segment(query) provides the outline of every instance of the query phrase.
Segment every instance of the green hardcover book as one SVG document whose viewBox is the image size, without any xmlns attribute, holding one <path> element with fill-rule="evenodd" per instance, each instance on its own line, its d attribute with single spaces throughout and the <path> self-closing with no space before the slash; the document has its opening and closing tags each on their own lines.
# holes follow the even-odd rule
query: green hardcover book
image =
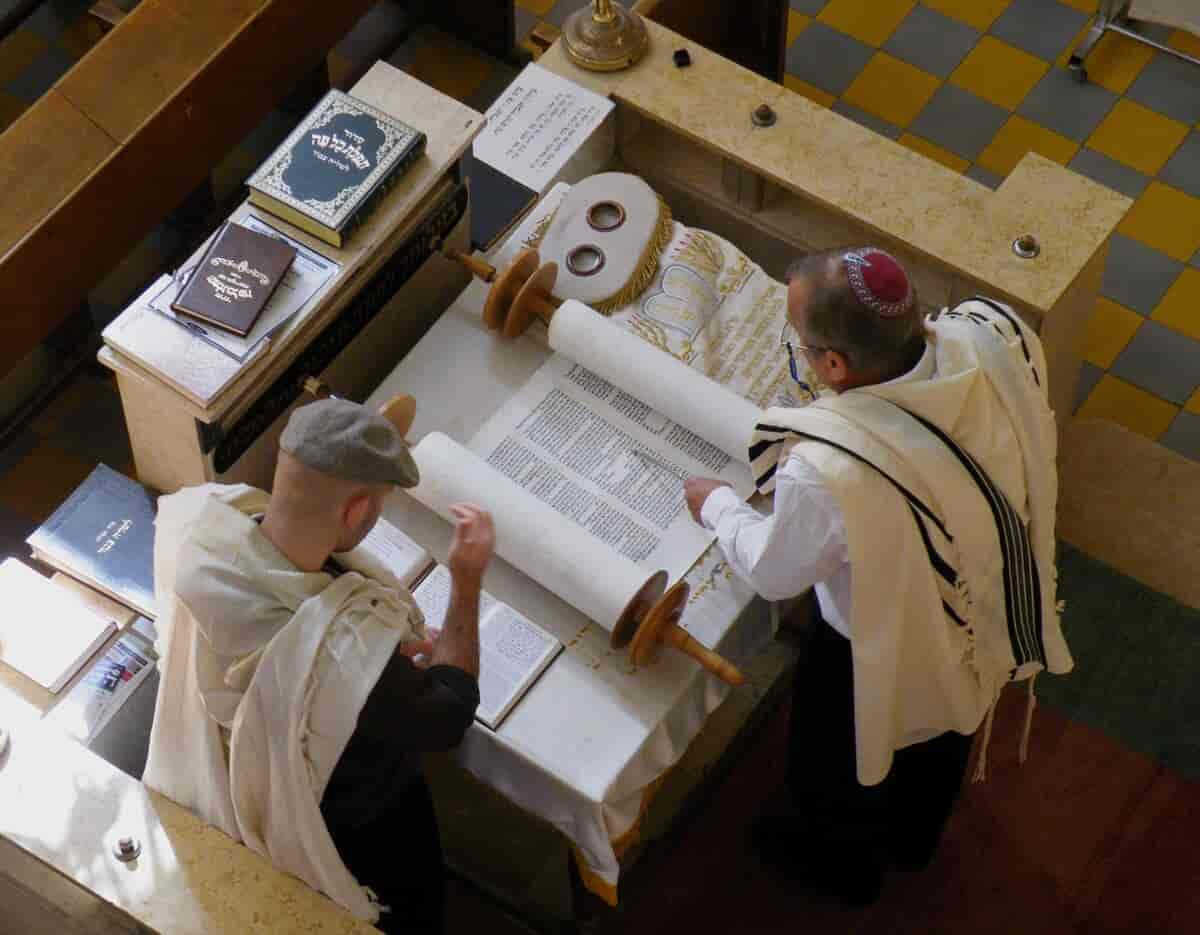
<svg viewBox="0 0 1200 935">
<path fill-rule="evenodd" d="M 336 89 L 331 90 L 248 180 L 250 202 L 337 247 L 343 246 L 355 227 L 361 224 L 389 188 L 425 152 L 426 134 Z"/>
</svg>

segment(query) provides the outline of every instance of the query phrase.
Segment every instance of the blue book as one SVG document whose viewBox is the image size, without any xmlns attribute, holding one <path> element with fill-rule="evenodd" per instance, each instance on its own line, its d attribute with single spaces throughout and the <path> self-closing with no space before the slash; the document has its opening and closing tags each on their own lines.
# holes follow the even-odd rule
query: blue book
<svg viewBox="0 0 1200 935">
<path fill-rule="evenodd" d="M 88 584 L 147 617 L 156 617 L 153 570 L 154 522 L 157 497 L 140 484 L 101 463 L 52 515 L 26 539 L 36 559 Z"/>
<path fill-rule="evenodd" d="M 330 91 L 247 181 L 250 202 L 337 247 L 342 247 L 355 227 L 360 224 L 399 177 L 424 153 L 426 134 L 336 89 Z"/>
</svg>

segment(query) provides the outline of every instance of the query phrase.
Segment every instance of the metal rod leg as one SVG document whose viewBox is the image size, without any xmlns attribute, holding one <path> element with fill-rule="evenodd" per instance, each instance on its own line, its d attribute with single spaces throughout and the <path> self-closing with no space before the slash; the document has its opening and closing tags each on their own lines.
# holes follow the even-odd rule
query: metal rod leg
<svg viewBox="0 0 1200 935">
<path fill-rule="evenodd" d="M 1109 21 L 1101 14 L 1097 15 L 1091 27 L 1072 53 L 1068 62 L 1068 67 L 1081 82 L 1086 80 L 1087 76 L 1085 64 L 1086 59 L 1110 25 Z"/>
</svg>

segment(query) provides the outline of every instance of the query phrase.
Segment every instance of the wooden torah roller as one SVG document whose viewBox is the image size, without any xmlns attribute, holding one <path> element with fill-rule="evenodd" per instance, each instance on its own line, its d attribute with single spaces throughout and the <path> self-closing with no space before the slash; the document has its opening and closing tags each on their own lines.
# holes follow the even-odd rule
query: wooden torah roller
<svg viewBox="0 0 1200 935">
<path fill-rule="evenodd" d="M 416 400 L 409 394 L 396 394 L 379 408 L 379 413 L 391 422 L 397 429 L 402 437 L 406 437 L 415 418 L 416 410 Z M 308 375 L 301 382 L 303 390 L 318 399 L 339 398 L 324 381 Z"/>
<path fill-rule="evenodd" d="M 657 571 L 631 600 L 611 633 L 611 645 L 616 648 L 630 647 L 629 656 L 635 666 L 646 666 L 654 661 L 660 644 L 672 647 L 695 659 L 703 667 L 731 686 L 737 687 L 744 683 L 744 677 L 738 668 L 720 655 L 704 646 L 679 625 L 690 594 L 690 586 L 682 580 L 675 583 L 670 589 L 666 588 L 667 576 L 664 571 Z"/>
<path fill-rule="evenodd" d="M 646 666 L 654 661 L 659 646 L 665 644 L 693 657 L 706 669 L 732 686 L 742 685 L 744 679 L 737 667 L 698 642 L 679 625 L 690 591 L 686 582 L 680 581 L 667 590 L 667 572 L 657 571 L 651 575 L 630 599 L 611 630 L 611 645 L 618 650 L 629 645 L 629 656 L 635 666 Z M 405 436 L 411 428 L 416 410 L 416 401 L 407 394 L 393 396 L 379 411 Z M 514 565 L 524 571 L 520 561 Z"/>
<path fill-rule="evenodd" d="M 484 306 L 483 319 L 488 329 L 499 330 L 507 339 L 522 335 L 536 317 L 548 325 L 561 301 L 551 294 L 557 278 L 557 263 L 541 263 L 538 251 L 533 248 L 523 249 L 506 269 L 500 271 L 483 261 L 467 255 L 461 251 L 442 247 L 442 254 L 462 264 L 476 277 L 491 284 Z"/>
</svg>

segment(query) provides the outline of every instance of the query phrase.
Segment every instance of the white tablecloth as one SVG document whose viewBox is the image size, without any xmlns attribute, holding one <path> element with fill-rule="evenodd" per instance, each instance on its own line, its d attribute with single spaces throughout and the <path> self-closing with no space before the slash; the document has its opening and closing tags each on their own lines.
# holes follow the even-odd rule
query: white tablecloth
<svg viewBox="0 0 1200 935">
<path fill-rule="evenodd" d="M 592 875 L 614 894 L 620 870 L 612 842 L 633 826 L 641 814 L 644 791 L 678 761 L 730 689 L 682 654 L 665 650 L 654 665 L 634 670 L 623 651 L 611 650 L 607 632 L 499 559 L 489 568 L 484 587 L 557 635 L 567 647 L 495 732 L 475 723 L 458 754 L 461 765 L 525 809 L 551 822 L 572 841 Z M 480 318 L 487 285 L 474 281 L 367 401 L 375 407 L 400 391 L 413 394 L 419 403 L 411 441 L 437 429 L 464 443 L 549 356 L 541 327 L 510 343 L 485 331 Z M 772 635 L 768 606 L 728 569 L 713 546 L 686 577 L 693 593 L 682 622 L 700 641 L 725 653 L 736 663 L 759 650 Z M 724 241 L 712 238 L 700 246 L 712 261 L 713 243 L 726 257 L 713 268 L 713 297 L 700 316 L 714 326 L 703 333 L 679 331 L 664 348 L 719 376 L 719 362 L 704 351 L 729 338 L 741 318 L 757 313 L 766 319 L 757 330 L 779 332 L 782 290 Z M 444 561 L 451 527 L 406 495 L 398 492 L 388 500 L 385 515 Z M 748 361 L 742 377 L 724 380 L 744 393 L 753 385 L 764 404 L 783 388 L 777 373 L 783 362 Z M 568 188 L 558 185 L 490 258 L 502 268 Z M 697 250 L 692 233 L 680 226 L 664 256 Z M 617 321 L 655 323 L 632 307 L 615 314 Z M 642 299 L 654 296 L 667 272 L 666 265 Z"/>
</svg>

